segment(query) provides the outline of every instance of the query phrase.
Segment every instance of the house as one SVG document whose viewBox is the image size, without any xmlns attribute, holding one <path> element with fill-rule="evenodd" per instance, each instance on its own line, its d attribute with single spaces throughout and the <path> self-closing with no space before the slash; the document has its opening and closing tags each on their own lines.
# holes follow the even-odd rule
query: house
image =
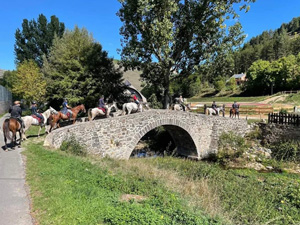
<svg viewBox="0 0 300 225">
<path fill-rule="evenodd" d="M 235 74 L 230 78 L 234 78 L 236 80 L 236 84 L 239 85 L 240 85 L 245 82 L 247 81 L 246 74 L 242 73 L 243 74 Z"/>
</svg>

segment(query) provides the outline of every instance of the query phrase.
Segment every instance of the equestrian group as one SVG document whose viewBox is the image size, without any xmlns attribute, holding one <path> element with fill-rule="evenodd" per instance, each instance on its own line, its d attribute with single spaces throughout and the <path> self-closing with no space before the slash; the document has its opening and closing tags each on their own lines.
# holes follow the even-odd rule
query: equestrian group
<svg viewBox="0 0 300 225">
<path fill-rule="evenodd" d="M 205 114 L 210 115 L 220 115 L 221 112 L 224 118 L 225 115 L 225 105 L 219 107 L 217 106 L 215 101 L 213 101 L 212 106 L 205 109 Z M 232 108 L 230 110 L 230 117 L 232 118 L 238 116 L 239 119 L 239 105 L 235 100 L 233 104 L 232 103 Z"/>
<path fill-rule="evenodd" d="M 72 120 L 75 124 L 78 113 L 82 111 L 82 112 L 86 113 L 85 106 L 82 104 L 72 108 L 68 105 L 68 100 L 66 97 L 63 101 L 61 111 L 57 111 L 51 107 L 43 113 L 39 113 L 37 103 L 33 100 L 31 107 L 31 115 L 22 117 L 22 112 L 21 105 L 20 101 L 15 101 L 13 106 L 10 107 L 9 112 L 11 115 L 11 117 L 6 119 L 3 124 L 3 130 L 5 145 L 5 149 L 7 149 L 7 139 L 11 140 L 12 148 L 17 144 L 16 139 L 16 135 L 18 132 L 20 137 L 19 146 L 21 141 L 26 139 L 25 131 L 33 125 L 40 127 L 38 133 L 38 137 L 40 134 L 41 128 L 47 125 L 47 121 L 51 125 L 46 127 L 46 132 L 51 132 L 53 128 L 60 127 L 59 123 L 61 119 L 62 120 Z M 104 96 L 101 96 L 98 103 L 98 107 L 94 108 L 88 110 L 88 117 L 89 121 L 93 120 L 96 116 L 109 117 L 112 111 L 118 111 L 117 104 L 114 102 L 109 104 L 104 101 Z M 131 102 L 123 104 L 122 111 L 121 115 L 129 114 L 143 111 L 143 108 L 149 109 L 147 103 L 140 103 L 140 101 L 135 94 L 131 94 Z"/>
</svg>

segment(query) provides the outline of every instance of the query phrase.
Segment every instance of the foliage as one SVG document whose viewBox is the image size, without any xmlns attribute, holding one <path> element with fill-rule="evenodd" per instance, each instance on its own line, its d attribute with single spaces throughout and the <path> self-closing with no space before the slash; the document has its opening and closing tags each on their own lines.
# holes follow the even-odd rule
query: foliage
<svg viewBox="0 0 300 225">
<path fill-rule="evenodd" d="M 120 30 L 120 34 L 123 36 L 121 57 L 123 66 L 127 69 L 130 68 L 138 68 L 143 71 L 142 76 L 149 84 L 161 86 L 164 98 L 164 109 L 168 106 L 169 100 L 170 76 L 176 72 L 181 76 L 187 76 L 193 73 L 196 66 L 217 56 L 224 46 L 235 46 L 239 45 L 242 38 L 239 22 L 226 30 L 225 20 L 237 17 L 233 7 L 233 3 L 245 2 L 242 8 L 246 9 L 246 4 L 253 0 L 215 1 L 194 1 L 190 0 L 182 1 L 165 0 L 161 1 L 140 0 L 136 1 L 124 0 L 119 0 L 122 5 L 118 13 L 123 25 Z"/>
<path fill-rule="evenodd" d="M 27 173 L 27 178 L 31 188 L 34 209 L 36 217 L 40 224 L 50 224 L 48 223 L 60 224 L 142 224 L 220 224 L 219 220 L 213 219 L 206 215 L 199 209 L 195 210 L 186 203 L 178 193 L 167 189 L 162 182 L 156 179 L 142 176 L 137 172 L 137 168 L 133 170 L 129 171 L 129 169 L 117 172 L 121 164 L 116 161 L 110 164 L 111 159 L 103 159 L 100 164 L 91 163 L 78 157 L 73 156 L 51 151 L 45 151 L 41 144 L 30 144 L 27 148 L 26 154 L 28 158 Z M 141 201 L 130 200 L 126 201 L 122 200 L 122 195 L 129 194 L 145 197 L 145 199 Z"/>
<path fill-rule="evenodd" d="M 265 31 L 261 34 L 257 36 L 250 39 L 240 50 L 236 51 L 235 56 L 235 70 L 237 73 L 242 72 L 246 72 L 254 61 L 261 59 L 262 60 L 270 61 L 277 60 L 280 58 L 285 57 L 291 54 L 296 55 L 299 53 L 300 46 L 299 43 L 300 38 L 298 34 L 300 30 L 299 21 L 300 21 L 300 17 L 296 18 L 293 18 L 292 21 L 287 24 L 283 23 L 279 29 L 273 30 Z"/>
<path fill-rule="evenodd" d="M 21 63 L 27 60 L 34 60 L 40 68 L 43 64 L 43 55 L 48 56 L 50 48 L 52 45 L 53 40 L 55 36 L 62 37 L 63 33 L 64 33 L 65 27 L 64 23 L 60 22 L 56 16 L 52 15 L 49 23 L 46 17 L 42 14 L 40 14 L 37 20 L 33 20 L 29 21 L 26 19 L 23 20 L 22 26 L 22 30 L 17 29 L 15 35 L 15 44 L 14 49 L 16 57 L 16 63 Z"/>
<path fill-rule="evenodd" d="M 29 102 L 36 100 L 37 102 L 41 102 L 45 99 L 46 89 L 46 82 L 43 75 L 40 70 L 40 69 L 33 60 L 26 61 L 26 59 L 24 62 L 18 65 L 16 75 L 16 81 L 13 85 L 13 87 L 12 92 L 16 95 L 20 96 Z"/>
<path fill-rule="evenodd" d="M 70 105 L 74 104 L 85 103 L 86 108 L 94 107 L 101 94 L 105 95 L 106 98 L 110 97 L 115 100 L 122 92 L 121 84 L 122 82 L 122 74 L 114 65 L 112 59 L 108 58 L 108 53 L 102 49 L 101 45 L 93 39 L 92 35 L 85 29 L 80 29 L 76 26 L 73 31 L 66 31 L 61 39 L 57 37 L 54 40 L 48 59 L 45 59 L 43 70 L 48 81 L 47 94 L 47 101 L 58 101 L 66 97 L 68 98 Z"/>
<path fill-rule="evenodd" d="M 274 61 L 271 63 L 267 61 L 259 60 L 253 63 L 248 72 L 247 76 L 248 80 L 247 85 L 247 91 L 258 94 L 263 94 L 270 93 L 273 89 L 276 91 L 281 91 L 285 90 L 298 89 L 300 82 L 300 54 L 296 56 L 291 55 L 287 57 L 280 58 L 279 60 Z"/>
<path fill-rule="evenodd" d="M 76 140 L 74 136 L 72 136 L 66 140 L 63 141 L 61 146 L 60 149 L 62 151 L 64 151 L 70 153 L 74 155 L 81 156 L 85 156 L 87 155 L 87 151 L 84 146 L 80 145 L 80 143 Z"/>
<path fill-rule="evenodd" d="M 235 91 L 237 87 L 235 78 L 230 78 L 226 85 L 228 86 L 229 90 L 231 90 L 233 93 Z"/>
<path fill-rule="evenodd" d="M 185 97 L 191 97 L 196 95 L 200 93 L 202 84 L 201 83 L 200 76 L 198 73 L 194 73 L 190 75 L 185 77 L 179 76 L 174 77 L 171 81 L 170 86 L 170 94 L 173 96 L 179 96 L 181 95 Z"/>
<path fill-rule="evenodd" d="M 220 92 L 225 86 L 225 81 L 220 77 L 214 81 L 214 84 L 216 91 Z"/>
<path fill-rule="evenodd" d="M 148 102 L 150 103 L 151 108 L 156 109 L 160 109 L 162 108 L 162 104 L 159 102 L 158 101 L 156 95 L 154 93 L 148 98 Z"/>
<path fill-rule="evenodd" d="M 300 162 L 300 142 L 298 141 L 294 141 L 291 140 L 287 141 L 282 141 L 271 145 L 270 147 L 272 151 L 272 157 L 273 157 L 277 160 L 281 161 L 285 161 Z"/>
<path fill-rule="evenodd" d="M 279 112 L 279 113 L 283 114 L 287 114 L 288 113 L 287 109 L 285 109 L 281 108 Z"/>
<path fill-rule="evenodd" d="M 219 139 L 218 144 L 219 147 L 217 152 L 216 155 L 217 160 L 223 163 L 226 163 L 226 161 L 238 158 L 244 153 L 247 148 L 247 144 L 245 143 L 245 139 L 242 137 L 233 133 L 234 132 L 230 132 L 226 133 L 222 133 Z"/>
<path fill-rule="evenodd" d="M 12 71 L 5 71 L 2 78 L 0 80 L 0 85 L 4 86 L 5 87 L 9 90 L 12 91 L 13 86 L 14 82 L 15 84 L 17 80 L 16 73 L 18 72 L 14 70 Z"/>
</svg>

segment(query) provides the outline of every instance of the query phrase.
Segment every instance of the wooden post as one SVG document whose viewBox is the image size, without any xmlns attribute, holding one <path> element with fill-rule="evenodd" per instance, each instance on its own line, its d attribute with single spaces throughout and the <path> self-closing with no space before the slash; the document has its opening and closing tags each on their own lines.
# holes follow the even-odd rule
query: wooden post
<svg viewBox="0 0 300 225">
<path fill-rule="evenodd" d="M 204 114 L 206 114 L 206 110 L 207 108 L 206 104 L 204 104 Z"/>
<path fill-rule="evenodd" d="M 223 117 L 225 117 L 225 104 L 223 104 Z"/>
</svg>

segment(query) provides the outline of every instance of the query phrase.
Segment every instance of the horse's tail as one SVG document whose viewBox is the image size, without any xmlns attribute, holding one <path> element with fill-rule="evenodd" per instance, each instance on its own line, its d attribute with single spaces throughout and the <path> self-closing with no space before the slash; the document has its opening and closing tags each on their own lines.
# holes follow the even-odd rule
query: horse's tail
<svg viewBox="0 0 300 225">
<path fill-rule="evenodd" d="M 90 109 L 92 108 L 88 109 L 88 120 L 91 121 L 92 116 L 92 112 L 91 114 L 92 109 Z"/>
<path fill-rule="evenodd" d="M 12 136 L 11 136 L 9 127 L 10 119 L 6 119 L 3 124 L 3 131 L 4 135 L 8 140 L 12 140 Z"/>
<path fill-rule="evenodd" d="M 122 115 L 125 115 L 126 113 L 126 104 L 127 103 L 123 104 L 122 109 Z"/>
</svg>

